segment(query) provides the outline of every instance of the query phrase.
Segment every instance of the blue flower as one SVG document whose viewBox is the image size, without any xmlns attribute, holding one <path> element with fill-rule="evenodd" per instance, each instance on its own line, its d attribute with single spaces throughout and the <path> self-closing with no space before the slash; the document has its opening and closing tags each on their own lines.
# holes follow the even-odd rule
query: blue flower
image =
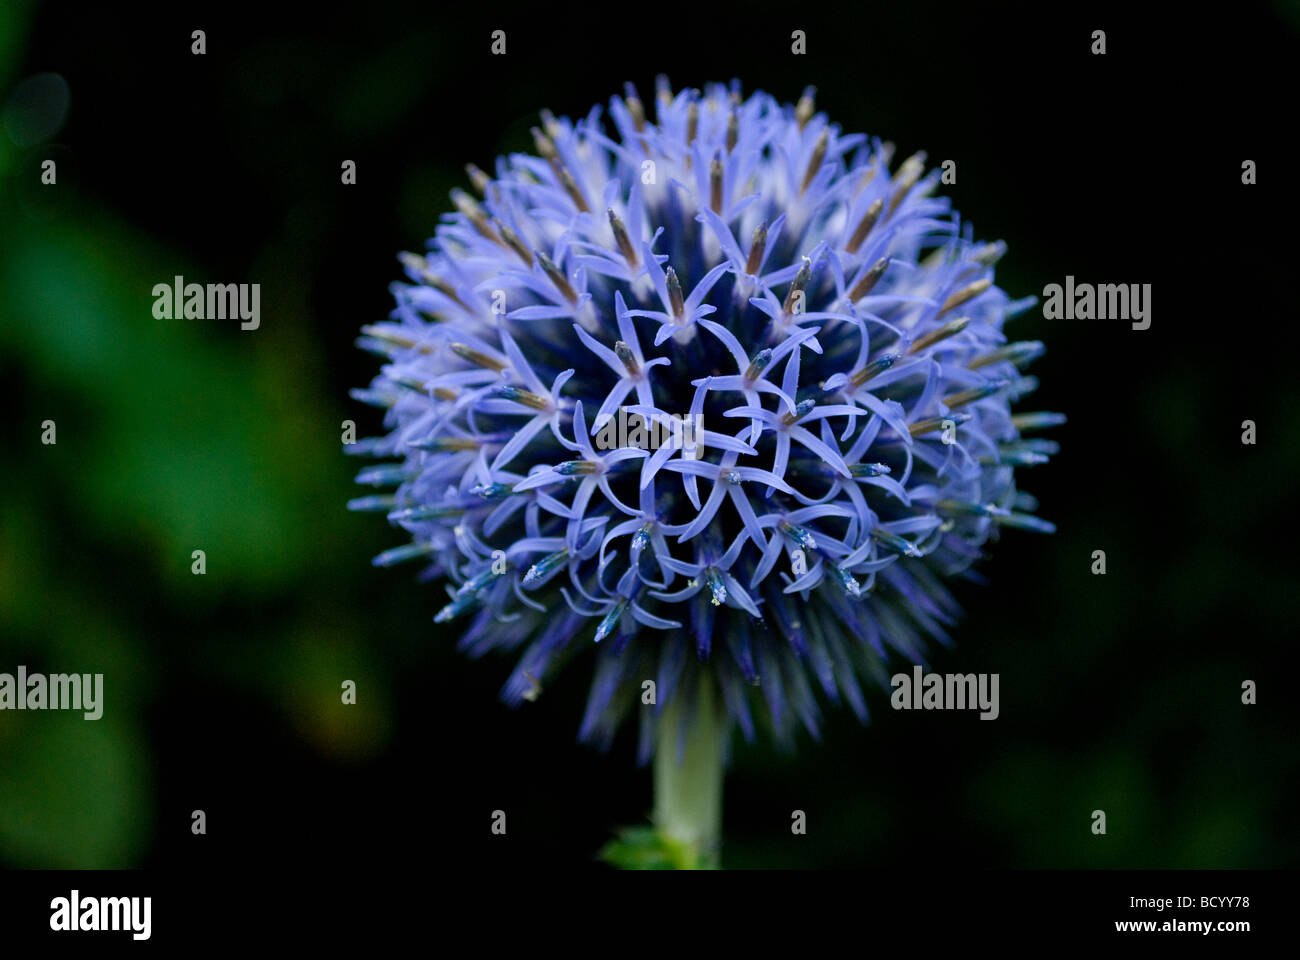
<svg viewBox="0 0 1300 960">
<path fill-rule="evenodd" d="M 1034 501 L 1017 490 L 1015 470 L 1044 462 L 1057 446 L 1021 434 L 1064 421 L 1058 413 L 1011 414 L 1011 405 L 1037 384 L 1018 369 L 1042 353 L 1040 342 L 1008 340 L 1003 325 L 1035 301 L 1010 299 L 992 281 L 1004 244 L 977 244 L 917 155 L 893 165 L 892 144 L 842 132 L 804 98 L 796 109 L 759 92 L 743 100 L 736 84 L 676 93 L 660 82 L 653 123 L 634 91 L 610 101 L 611 130 L 596 109 L 576 122 L 546 114 L 533 132 L 536 154 L 498 158 L 494 177 L 468 167 L 481 200 L 458 190 L 425 255 L 402 254 L 408 282 L 393 285 L 396 306 L 387 321 L 366 327 L 358 344 L 387 360 L 373 384 L 353 396 L 385 409 L 384 434 L 345 449 L 389 461 L 362 471 L 357 481 L 396 492 L 354 499 L 352 509 L 383 511 L 411 540 L 374 559 L 380 565 L 419 559 L 428 578 L 444 578 L 449 599 L 435 620 L 465 619 L 460 646 L 472 655 L 504 649 L 520 656 L 502 696 L 516 705 L 571 658 L 593 657 L 596 674 L 580 735 L 606 745 L 650 679 L 657 685 L 655 708 L 641 710 L 643 758 L 662 740 L 653 719 L 673 700 L 709 683 L 720 690 L 728 718 L 752 738 L 760 721 L 782 742 L 800 725 L 818 735 L 821 698 L 868 716 L 859 677 L 880 681 L 891 664 L 920 662 L 931 639 L 944 643 L 959 611 L 942 581 L 965 573 L 1005 527 L 1050 531 L 1052 525 L 1022 511 Z"/>
</svg>

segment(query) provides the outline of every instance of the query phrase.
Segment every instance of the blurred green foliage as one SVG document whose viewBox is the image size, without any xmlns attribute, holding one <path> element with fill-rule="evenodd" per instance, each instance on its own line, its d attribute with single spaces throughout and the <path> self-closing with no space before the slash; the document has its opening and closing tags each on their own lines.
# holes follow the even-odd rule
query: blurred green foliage
<svg viewBox="0 0 1300 960">
<path fill-rule="evenodd" d="M 285 726 L 325 755 L 346 759 L 372 755 L 389 735 L 385 682 L 362 644 L 360 611 L 338 601 L 343 572 L 320 541 L 343 537 L 351 467 L 324 438 L 339 437 L 340 397 L 326 397 L 301 334 L 311 319 L 273 302 L 276 320 L 255 337 L 221 336 L 198 326 L 153 318 L 149 290 L 176 272 L 200 276 L 201 265 L 181 261 L 148 235 L 87 198 L 80 210 L 22 186 L 48 149 L 21 149 L 0 134 L 0 371 L 21 390 L 8 449 L 18 451 L 0 482 L 0 670 L 104 672 L 107 708 L 98 722 L 67 713 L 0 714 L 0 862 L 29 867 L 120 867 L 140 864 L 156 826 L 147 713 L 160 693 L 160 675 L 177 656 L 192 658 L 193 668 L 280 705 Z M 217 618 L 232 607 L 247 610 L 290 597 L 295 602 L 257 637 L 224 635 Z M 0 23 L 0 91 L 12 80 L 28 6 L 20 3 Z M 341 676 L 357 681 L 367 692 L 343 723 L 338 708 Z M 48 418 L 56 422 L 57 444 L 43 447 L 33 427 Z M 167 611 L 182 635 L 158 636 L 158 611 Z M 206 551 L 208 575 L 191 574 L 191 551 Z M 350 559 L 363 569 L 365 553 Z"/>
</svg>

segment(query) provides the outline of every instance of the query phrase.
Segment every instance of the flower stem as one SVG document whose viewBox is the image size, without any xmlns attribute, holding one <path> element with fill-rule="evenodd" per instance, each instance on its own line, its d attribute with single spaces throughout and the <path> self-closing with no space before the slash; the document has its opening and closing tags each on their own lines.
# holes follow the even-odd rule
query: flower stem
<svg viewBox="0 0 1300 960">
<path fill-rule="evenodd" d="M 718 869 L 721 838 L 724 726 L 711 678 L 703 674 L 694 705 L 677 695 L 667 706 L 660 720 L 659 737 L 654 764 L 654 808 L 652 818 L 658 831 L 690 852 L 685 866 L 704 869 Z"/>
</svg>

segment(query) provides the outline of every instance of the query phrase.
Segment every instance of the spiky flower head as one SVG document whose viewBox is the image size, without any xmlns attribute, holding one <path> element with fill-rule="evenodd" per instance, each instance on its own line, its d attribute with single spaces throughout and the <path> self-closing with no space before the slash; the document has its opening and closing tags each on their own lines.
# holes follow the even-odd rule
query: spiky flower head
<svg viewBox="0 0 1300 960">
<path fill-rule="evenodd" d="M 353 509 L 383 511 L 411 540 L 374 558 L 378 566 L 418 559 L 429 578 L 446 578 L 449 600 L 434 620 L 464 622 L 461 646 L 475 657 L 494 648 L 522 653 L 502 693 L 510 704 L 530 698 L 569 657 L 593 657 L 596 671 L 580 736 L 605 744 L 652 679 L 656 707 L 642 709 L 641 755 L 655 749 L 657 711 L 706 684 L 721 692 L 727 716 L 751 739 L 757 711 L 781 741 L 800 723 L 817 736 L 820 695 L 868 716 L 860 677 L 886 684 L 890 664 L 921 662 L 928 638 L 943 641 L 958 609 L 942 581 L 965 572 L 1003 527 L 1051 530 L 1016 486 L 1016 469 L 1043 462 L 1056 445 L 1021 434 L 1063 420 L 1054 414 L 1012 414 L 1011 405 L 1036 384 L 1018 368 L 1041 353 L 1041 343 L 1008 341 L 1003 323 L 1034 300 L 1011 301 L 992 281 L 1003 243 L 979 244 L 936 190 L 942 175 L 920 153 L 894 164 L 892 144 L 842 131 L 814 109 L 811 88 L 794 107 L 719 85 L 674 94 L 661 79 L 651 114 L 632 88 L 576 122 L 543 113 L 532 154 L 497 158 L 494 175 L 467 167 L 477 197 L 458 189 L 425 255 L 402 255 L 409 282 L 392 286 L 397 305 L 386 322 L 365 327 L 360 344 L 388 360 L 370 387 L 353 395 L 385 409 L 385 435 L 349 445 L 346 451 L 391 461 L 360 471 L 358 482 L 397 491 L 352 501 Z"/>
</svg>

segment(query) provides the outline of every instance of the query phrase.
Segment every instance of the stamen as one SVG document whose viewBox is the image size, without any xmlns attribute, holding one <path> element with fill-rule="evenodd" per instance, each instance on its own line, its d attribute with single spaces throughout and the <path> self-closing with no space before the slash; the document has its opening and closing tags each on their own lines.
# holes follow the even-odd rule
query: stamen
<svg viewBox="0 0 1300 960">
<path fill-rule="evenodd" d="M 874 377 L 892 367 L 895 362 L 901 358 L 899 354 L 885 354 L 870 362 L 850 376 L 850 382 L 855 387 L 860 387 Z"/>
<path fill-rule="evenodd" d="M 861 588 L 859 582 L 848 571 L 838 567 L 832 567 L 831 570 L 839 584 L 849 596 L 855 599 L 861 597 Z"/>
<path fill-rule="evenodd" d="M 388 330 L 371 325 L 366 325 L 361 328 L 362 333 L 371 338 L 384 341 L 405 349 L 418 349 L 420 353 L 431 354 L 435 351 L 431 344 L 418 344 L 413 340 Z"/>
<path fill-rule="evenodd" d="M 937 319 L 956 307 L 961 305 L 984 292 L 991 286 L 992 282 L 991 278 L 984 278 L 971 283 L 950 295 L 937 315 Z"/>
<path fill-rule="evenodd" d="M 358 472 L 354 482 L 360 485 L 367 485 L 376 487 L 400 484 L 414 477 L 418 474 L 417 470 L 404 464 L 384 464 L 365 468 Z"/>
<path fill-rule="evenodd" d="M 459 212 L 469 220 L 479 234 L 496 243 L 501 244 L 500 238 L 496 236 L 488 222 L 487 215 L 481 206 L 468 194 L 458 188 L 453 188 L 450 194 L 453 201 Z"/>
<path fill-rule="evenodd" d="M 542 578 L 565 563 L 569 557 L 569 552 L 567 548 L 563 548 L 538 561 L 531 566 L 522 580 L 522 584 L 526 585 Z"/>
<path fill-rule="evenodd" d="M 1011 418 L 1012 425 L 1019 433 L 1062 425 L 1068 421 L 1065 414 L 1045 412 L 1028 412 L 1015 414 Z"/>
<path fill-rule="evenodd" d="M 416 542 L 385 551 L 373 558 L 372 565 L 380 567 L 388 567 L 399 563 L 422 558 L 432 553 L 433 547 L 432 542 Z"/>
<path fill-rule="evenodd" d="M 996 381 L 991 383 L 959 391 L 944 398 L 943 403 L 951 410 L 988 397 L 996 393 L 1006 385 L 1006 381 Z"/>
<path fill-rule="evenodd" d="M 895 182 L 896 186 L 887 215 L 891 215 L 924 172 L 924 167 L 927 155 L 921 150 L 905 160 L 900 166 Z"/>
<path fill-rule="evenodd" d="M 985 504 L 973 503 L 948 499 L 943 499 L 936 502 L 935 507 L 938 511 L 949 515 L 987 517 L 1001 517 L 1009 515 L 1009 511 L 992 503 Z"/>
<path fill-rule="evenodd" d="M 755 229 L 752 235 L 751 246 L 746 263 L 745 272 L 750 275 L 757 275 L 762 264 L 766 246 L 767 238 L 768 223 L 765 219 Z"/>
<path fill-rule="evenodd" d="M 402 251 L 397 254 L 399 260 L 405 267 L 418 273 L 429 269 L 428 261 L 421 255 L 408 251 Z"/>
<path fill-rule="evenodd" d="M 623 363 L 629 374 L 636 376 L 641 372 L 634 355 L 630 348 L 625 342 L 620 340 L 615 343 L 614 348 L 615 354 Z"/>
<path fill-rule="evenodd" d="M 616 629 L 629 602 L 628 598 L 620 596 L 612 608 L 599 625 L 595 638 L 595 642 L 599 642 L 608 636 Z"/>
<path fill-rule="evenodd" d="M 395 494 L 373 495 L 348 500 L 347 507 L 350 511 L 363 512 L 371 512 L 390 511 L 397 506 L 398 498 Z"/>
<path fill-rule="evenodd" d="M 459 357 L 477 366 L 500 372 L 506 369 L 507 365 L 463 343 L 455 342 L 449 344 L 449 349 Z"/>
<path fill-rule="evenodd" d="M 625 84 L 625 90 L 624 99 L 629 112 L 631 114 L 636 131 L 643 132 L 646 124 L 646 118 L 644 108 L 633 84 L 629 82 Z"/>
<path fill-rule="evenodd" d="M 429 388 L 425 381 L 411 375 L 405 374 L 391 374 L 388 379 L 395 385 L 426 396 L 429 392 Z"/>
<path fill-rule="evenodd" d="M 574 179 L 563 163 L 551 137 L 534 126 L 531 131 L 537 153 L 547 160 L 560 183 L 579 210 L 583 212 L 589 212 L 589 208 Z M 549 129 L 559 129 L 549 111 L 543 111 L 544 125 Z"/>
<path fill-rule="evenodd" d="M 510 385 L 501 385 L 496 388 L 497 395 L 503 398 L 537 410 L 545 410 L 549 404 L 548 398 L 540 396 L 530 391 Z"/>
<path fill-rule="evenodd" d="M 659 73 L 655 78 L 657 122 L 662 125 L 665 119 L 665 113 L 671 107 L 672 97 L 671 85 L 667 76 Z"/>
<path fill-rule="evenodd" d="M 466 508 L 462 505 L 429 505 L 397 510 L 388 515 L 388 520 L 395 523 L 421 521 L 463 516 Z"/>
<path fill-rule="evenodd" d="M 808 164 L 800 191 L 801 196 L 811 184 L 821 167 L 827 151 L 829 140 L 829 128 L 823 130 L 816 143 Z"/>
<path fill-rule="evenodd" d="M 625 226 L 613 209 L 609 207 L 607 214 L 617 245 L 628 266 L 634 269 L 640 264 Z"/>
<path fill-rule="evenodd" d="M 553 167 L 559 162 L 559 157 L 553 142 L 544 132 L 537 127 L 533 127 L 530 131 L 533 137 L 536 151 L 539 155 L 551 163 Z"/>
<path fill-rule="evenodd" d="M 1042 453 L 1024 449 L 1009 449 L 1007 450 L 999 450 L 998 456 L 984 455 L 979 457 L 980 464 L 986 466 L 1000 466 L 1027 467 L 1049 463 L 1049 457 Z"/>
<path fill-rule="evenodd" d="M 706 583 L 711 591 L 711 600 L 713 605 L 719 606 L 726 602 L 727 594 L 726 586 L 720 573 L 715 566 L 710 566 L 704 571 Z"/>
<path fill-rule="evenodd" d="M 879 198 L 868 207 L 846 246 L 849 253 L 856 254 L 866 237 L 874 226 L 883 210 L 884 204 L 883 198 Z"/>
<path fill-rule="evenodd" d="M 710 207 L 715 214 L 721 215 L 723 202 L 723 177 L 724 169 L 719 157 L 715 156 L 710 166 Z"/>
<path fill-rule="evenodd" d="M 535 250 L 535 255 L 543 270 L 562 296 L 572 304 L 576 305 L 578 297 L 564 273 L 547 255 L 539 250 Z"/>
<path fill-rule="evenodd" d="M 465 170 L 470 180 L 472 185 L 481 195 L 485 195 L 487 188 L 490 183 L 490 179 L 487 174 L 474 164 L 470 163 L 465 165 Z"/>
<path fill-rule="evenodd" d="M 452 452 L 476 450 L 483 446 L 478 439 L 471 437 L 436 437 L 431 439 L 408 443 L 407 445 L 414 448 L 430 452 Z"/>
<path fill-rule="evenodd" d="M 442 608 L 434 617 L 434 622 L 439 623 L 447 622 L 457 617 L 472 607 L 477 601 L 477 592 L 471 592 L 459 595 L 452 601 Z"/>
<path fill-rule="evenodd" d="M 563 476 L 590 475 L 595 474 L 600 471 L 601 464 L 587 460 L 573 460 L 559 463 L 555 467 L 555 472 Z"/>
<path fill-rule="evenodd" d="M 556 171 L 557 177 L 568 195 L 580 212 L 590 212 L 590 209 L 576 182 L 568 169 L 560 165 Z"/>
<path fill-rule="evenodd" d="M 817 550 L 817 543 L 815 537 L 808 529 L 781 519 L 778 524 L 779 529 L 784 534 L 800 548 L 806 550 Z"/>
<path fill-rule="evenodd" d="M 437 290 L 467 311 L 470 309 L 448 283 L 430 270 L 427 260 L 423 257 L 406 251 L 399 255 L 399 260 L 407 267 L 415 270 L 423 282 Z"/>
<path fill-rule="evenodd" d="M 1057 441 L 1041 438 L 1024 438 L 1004 445 L 1000 449 L 1006 451 L 1014 451 L 1025 450 L 1050 456 L 1059 453 L 1060 445 Z"/>
<path fill-rule="evenodd" d="M 878 159 L 873 159 L 871 163 L 862 172 L 860 180 L 854 189 L 853 198 L 856 199 L 875 177 L 879 168 L 879 163 Z"/>
<path fill-rule="evenodd" d="M 342 452 L 347 456 L 381 458 L 390 455 L 390 443 L 388 437 L 369 437 L 360 439 L 348 444 L 344 444 Z"/>
<path fill-rule="evenodd" d="M 806 255 L 795 277 L 792 282 L 783 304 L 783 312 L 787 317 L 793 315 L 794 308 L 799 294 L 803 293 L 811 275 L 811 261 Z"/>
<path fill-rule="evenodd" d="M 452 286 L 440 277 L 427 270 L 423 275 L 425 282 L 460 306 L 466 311 L 470 311 L 469 306 L 461 299 Z"/>
<path fill-rule="evenodd" d="M 951 422 L 955 427 L 970 421 L 973 417 L 968 413 L 955 413 L 942 416 L 937 416 L 921 419 L 908 426 L 911 436 L 920 436 L 944 428 L 945 421 Z"/>
<path fill-rule="evenodd" d="M 416 392 L 421 395 L 427 397 L 432 393 L 433 398 L 455 400 L 458 396 L 457 392 L 448 388 L 438 387 L 430 391 L 429 386 L 426 382 L 414 377 L 406 375 L 393 375 L 388 378 L 394 384 Z"/>
<path fill-rule="evenodd" d="M 674 316 L 679 323 L 685 318 L 685 308 L 683 295 L 679 280 L 674 269 L 670 266 L 666 270 L 666 282 L 671 308 Z"/>
<path fill-rule="evenodd" d="M 971 321 L 971 317 L 960 317 L 946 323 L 916 339 L 908 350 L 908 354 L 915 354 L 941 341 L 960 333 Z"/>
<path fill-rule="evenodd" d="M 794 410 L 783 415 L 782 419 L 782 423 L 787 426 L 792 425 L 812 411 L 816 405 L 816 400 L 809 398 L 798 402 Z"/>
<path fill-rule="evenodd" d="M 498 219 L 493 218 L 491 223 L 504 242 L 527 266 L 532 266 L 533 256 L 531 252 L 523 243 L 516 233 Z"/>
<path fill-rule="evenodd" d="M 458 596 L 472 595 L 476 594 L 490 583 L 497 577 L 502 575 L 509 569 L 508 565 L 504 570 L 498 570 L 498 565 L 494 562 L 483 571 L 460 586 L 457 591 Z"/>
<path fill-rule="evenodd" d="M 815 113 L 815 98 L 816 88 L 808 85 L 804 90 L 796 106 L 795 117 L 799 129 L 802 130 Z"/>
<path fill-rule="evenodd" d="M 999 240 L 984 245 L 971 252 L 971 259 L 984 266 L 994 266 L 1006 252 L 1007 247 L 1004 241 Z"/>
<path fill-rule="evenodd" d="M 887 269 L 889 264 L 888 257 L 882 257 L 866 272 L 850 291 L 849 299 L 855 302 L 863 298 L 871 291 Z"/>
<path fill-rule="evenodd" d="M 745 381 L 751 383 L 759 379 L 762 373 L 770 363 L 773 351 L 769 348 L 765 348 L 753 357 L 745 373 L 744 377 Z"/>
<path fill-rule="evenodd" d="M 870 535 L 883 546 L 904 556 L 918 558 L 924 556 L 915 544 L 901 536 L 878 528 L 873 528 Z"/>
<path fill-rule="evenodd" d="M 1028 514 L 1018 513 L 1011 513 L 1007 516 L 994 518 L 999 525 L 1043 533 L 1051 534 L 1056 532 L 1056 525 L 1050 522 Z"/>
<path fill-rule="evenodd" d="M 1021 341 L 1008 344 L 973 359 L 968 365 L 968 369 L 978 369 L 994 363 L 1009 362 L 1017 366 L 1022 365 L 1042 355 L 1045 351 L 1042 341 Z"/>
<path fill-rule="evenodd" d="M 498 482 L 494 482 L 487 484 L 478 484 L 470 488 L 469 492 L 486 500 L 492 501 L 504 499 L 513 492 L 513 486 Z"/>
</svg>

